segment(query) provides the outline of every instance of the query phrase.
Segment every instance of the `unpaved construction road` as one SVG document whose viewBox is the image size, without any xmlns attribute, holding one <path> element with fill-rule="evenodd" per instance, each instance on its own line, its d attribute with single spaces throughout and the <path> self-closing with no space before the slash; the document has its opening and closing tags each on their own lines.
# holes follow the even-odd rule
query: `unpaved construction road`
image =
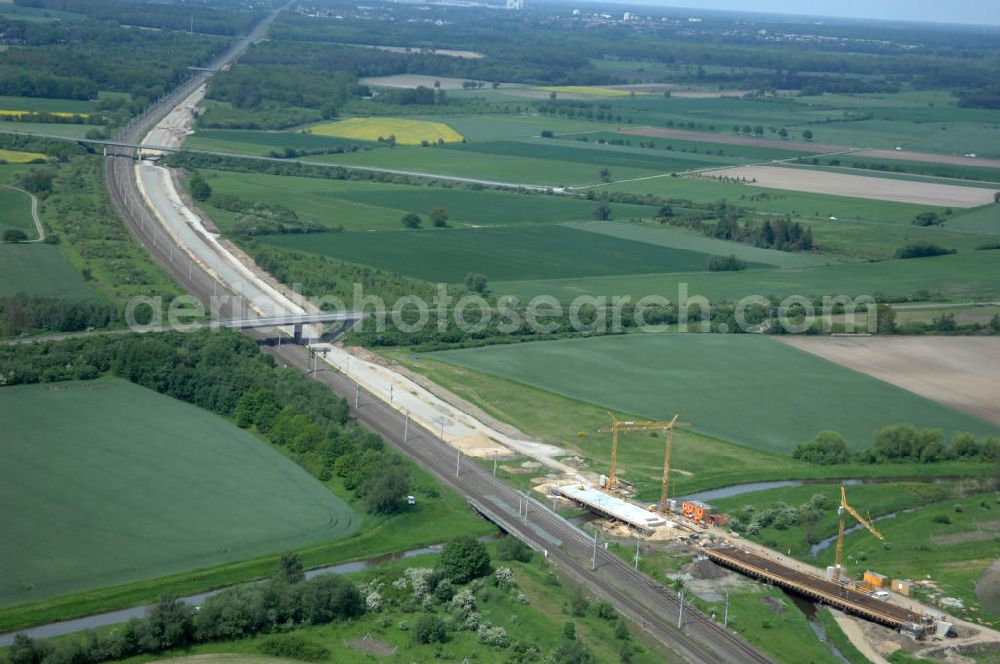
<svg viewBox="0 0 1000 664">
<path fill-rule="evenodd" d="M 785 343 L 849 368 L 866 374 L 961 411 L 1000 425 L 1000 337 L 817 337 L 778 337 Z"/>
</svg>

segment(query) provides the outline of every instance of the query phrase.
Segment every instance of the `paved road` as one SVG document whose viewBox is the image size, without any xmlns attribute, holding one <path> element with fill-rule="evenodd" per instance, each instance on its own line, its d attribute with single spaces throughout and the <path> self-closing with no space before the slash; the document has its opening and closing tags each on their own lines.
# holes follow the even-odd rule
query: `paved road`
<svg viewBox="0 0 1000 664">
<path fill-rule="evenodd" d="M 684 612 L 686 619 L 683 629 L 676 629 L 679 601 L 676 595 L 619 559 L 599 550 L 596 570 L 588 568 L 593 544 L 584 533 L 534 500 L 529 499 L 526 523 L 519 513 L 524 500 L 519 493 L 466 459 L 463 464 L 456 451 L 416 424 L 411 422 L 407 439 L 403 441 L 404 417 L 336 372 L 323 370 L 311 375 L 357 405 L 357 417 L 452 488 L 480 506 L 514 534 L 547 553 L 549 558 L 566 572 L 609 601 L 651 635 L 691 662 L 765 662 L 772 661 L 707 617 L 687 607 Z M 186 290 L 205 302 L 214 294 L 218 294 L 223 288 L 201 264 L 188 258 L 161 229 L 153 215 L 140 202 L 131 159 L 126 156 L 108 158 L 108 186 L 113 202 L 125 218 L 132 233 Z M 205 78 L 199 74 L 122 132 L 121 140 L 136 141 L 155 120 L 196 90 Z M 286 345 L 265 349 L 283 362 L 308 373 L 310 352 L 304 347 Z M 230 59 L 265 30 L 277 11 L 257 27 L 252 35 L 229 50 Z M 218 317 L 234 317 L 238 303 L 219 306 Z M 254 330 L 245 333 L 260 341 L 268 336 L 266 332 Z M 225 60 L 225 56 L 211 66 L 216 69 Z M 462 468 L 455 474 L 456 461 Z"/>
</svg>

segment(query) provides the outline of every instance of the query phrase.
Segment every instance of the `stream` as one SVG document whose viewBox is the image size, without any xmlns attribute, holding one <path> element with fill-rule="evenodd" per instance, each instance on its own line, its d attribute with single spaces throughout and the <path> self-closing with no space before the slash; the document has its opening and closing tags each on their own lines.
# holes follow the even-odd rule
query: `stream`
<svg viewBox="0 0 1000 664">
<path fill-rule="evenodd" d="M 6 633 L 0 634 L 0 647 L 11 645 L 16 634 L 23 633 L 33 638 L 44 638 L 56 636 L 123 623 L 132 618 L 143 618 L 148 605 L 142 605 L 116 611 L 91 615 L 72 620 L 64 621 Z M 430 553 L 439 552 L 443 545 L 430 546 L 417 548 L 309 570 L 304 573 L 307 579 L 326 574 L 344 574 L 363 571 L 387 562 L 406 559 Z M 227 588 L 222 588 L 180 598 L 183 602 L 199 607 L 208 598 L 221 592 Z M 496 536 L 485 536 L 490 539 Z"/>
</svg>

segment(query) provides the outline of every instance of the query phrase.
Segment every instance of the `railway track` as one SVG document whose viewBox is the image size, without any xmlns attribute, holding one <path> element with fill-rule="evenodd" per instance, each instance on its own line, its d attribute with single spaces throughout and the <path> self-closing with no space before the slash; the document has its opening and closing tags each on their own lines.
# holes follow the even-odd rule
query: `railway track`
<svg viewBox="0 0 1000 664">
<path fill-rule="evenodd" d="M 713 664 L 772 662 L 770 658 L 689 605 L 684 607 L 684 624 L 678 629 L 679 596 L 608 552 L 598 549 L 596 569 L 589 569 L 594 540 L 538 501 L 523 495 L 461 455 L 429 431 L 410 421 L 409 434 L 403 441 L 404 416 L 340 374 L 326 369 L 310 374 L 309 353 L 305 348 L 288 344 L 264 349 L 290 366 L 294 366 L 325 384 L 352 403 L 356 417 L 455 491 L 482 506 L 498 524 L 536 548 L 567 573 L 610 602 L 644 631 L 686 661 Z M 106 169 L 109 195 L 133 235 L 185 290 L 205 303 L 226 290 L 204 266 L 192 260 L 162 229 L 155 214 L 146 207 L 136 184 L 130 150 L 109 150 Z M 119 141 L 137 142 L 159 118 L 203 84 L 209 73 L 201 72 L 171 93 L 119 134 Z M 251 35 L 241 40 L 209 66 L 215 70 L 238 55 L 252 41 L 262 35 L 280 9 L 261 22 Z M 231 300 L 212 313 L 217 317 L 237 316 Z M 268 335 L 260 330 L 249 330 L 244 333 L 260 341 Z M 519 510 L 526 504 L 526 518 Z M 460 468 L 455 473 L 456 457 Z"/>
</svg>

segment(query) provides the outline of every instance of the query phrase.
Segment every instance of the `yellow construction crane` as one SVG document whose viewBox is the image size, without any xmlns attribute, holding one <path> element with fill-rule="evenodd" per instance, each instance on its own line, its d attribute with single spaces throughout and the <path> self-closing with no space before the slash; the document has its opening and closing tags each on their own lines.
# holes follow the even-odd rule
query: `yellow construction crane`
<svg viewBox="0 0 1000 664">
<path fill-rule="evenodd" d="M 609 412 L 612 422 L 610 427 L 600 429 L 599 433 L 612 433 L 612 449 L 610 471 L 603 487 L 606 491 L 614 491 L 618 485 L 617 472 L 617 460 L 618 438 L 619 432 L 646 431 L 652 431 L 661 430 L 669 432 L 675 424 L 674 422 L 636 421 L 618 420 L 613 414 Z M 668 434 L 668 456 L 670 439 Z"/>
<path fill-rule="evenodd" d="M 668 493 L 669 479 L 670 461 L 674 428 L 678 426 L 685 427 L 692 425 L 688 422 L 677 422 L 679 416 L 675 415 L 666 428 L 665 458 L 663 471 L 661 492 L 660 509 L 662 513 L 668 513 Z"/>
<path fill-rule="evenodd" d="M 845 515 L 849 513 L 863 526 L 876 537 L 881 540 L 885 539 L 883 535 L 873 526 L 871 522 L 863 517 L 852 507 L 847 503 L 845 489 L 843 485 L 841 487 L 841 502 L 838 508 L 839 522 L 838 536 L 837 540 L 834 572 L 834 580 L 839 580 L 841 575 L 841 569 L 843 549 L 843 542 L 845 530 Z"/>
</svg>

